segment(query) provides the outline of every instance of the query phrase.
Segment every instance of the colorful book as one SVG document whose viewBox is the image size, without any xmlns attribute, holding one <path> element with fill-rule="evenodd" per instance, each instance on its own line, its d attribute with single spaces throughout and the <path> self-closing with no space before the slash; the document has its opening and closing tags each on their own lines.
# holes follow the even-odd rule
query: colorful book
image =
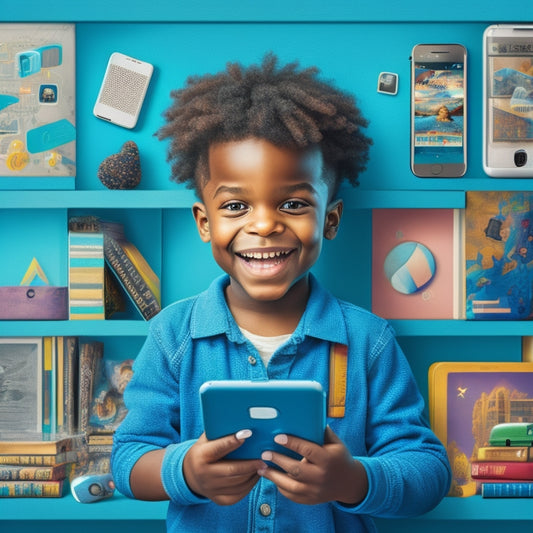
<svg viewBox="0 0 533 533">
<path fill-rule="evenodd" d="M 67 464 L 63 463 L 58 465 L 48 466 L 32 466 L 10 465 L 0 465 L 0 480 L 4 481 L 17 480 L 33 480 L 48 481 L 66 479 L 68 472 Z"/>
<path fill-rule="evenodd" d="M 374 209 L 372 216 L 372 312 L 387 319 L 444 319 L 461 318 L 462 314 L 464 291 L 462 285 L 461 263 L 462 239 L 462 215 L 459 209 L 411 209 Z"/>
<path fill-rule="evenodd" d="M 479 450 L 487 447 L 491 431 L 494 426 L 503 422 L 518 422 L 525 419 L 533 420 L 533 363 L 521 362 L 439 362 L 431 365 L 428 375 L 428 384 L 429 388 L 428 403 L 431 427 L 446 448 L 453 475 L 449 496 L 469 496 L 480 493 L 480 483 L 471 476 L 471 464 L 479 458 Z"/>
<path fill-rule="evenodd" d="M 73 450 L 71 451 L 61 452 L 54 454 L 4 454 L 0 454 L 0 465 L 14 465 L 37 466 L 49 466 L 58 465 L 64 463 L 73 463 L 77 462 L 80 456 L 80 450 Z"/>
<path fill-rule="evenodd" d="M 94 388 L 89 423 L 89 435 L 88 440 L 89 444 L 112 444 L 112 435 L 127 413 L 123 398 L 124 391 L 133 374 L 132 366 L 133 362 L 132 358 L 123 360 L 105 360 L 100 366 L 99 373 Z"/>
<path fill-rule="evenodd" d="M 30 480 L 28 481 L 18 480 L 16 481 L 0 481 L 0 498 L 46 497 L 54 498 L 63 497 L 66 485 L 63 480 L 47 481 L 40 481 Z"/>
<path fill-rule="evenodd" d="M 70 217 L 69 222 L 69 230 L 78 232 L 95 233 L 100 232 L 104 234 L 104 254 L 106 263 L 125 293 L 130 299 L 135 307 L 146 320 L 151 318 L 161 310 L 161 299 L 160 280 L 147 261 L 135 245 L 127 240 L 124 231 L 124 226 L 120 223 L 102 220 L 95 216 L 84 216 L 80 217 Z"/>
<path fill-rule="evenodd" d="M 105 319 L 104 270 L 104 237 L 102 233 L 82 233 L 69 231 L 69 316 L 71 320 L 84 320 Z"/>
<path fill-rule="evenodd" d="M 491 479 L 514 480 L 529 480 L 533 482 L 533 462 L 516 462 L 492 461 L 490 462 L 473 462 L 471 465 L 471 474 L 473 479 Z"/>
<path fill-rule="evenodd" d="M 106 234 L 104 240 L 105 260 L 126 292 L 137 309 L 146 321 L 157 314 L 161 309 L 160 302 L 141 273 L 133 263 L 125 252 L 121 242 Z"/>
<path fill-rule="evenodd" d="M 521 191 L 467 191 L 466 196 L 465 221 L 465 262 L 466 318 L 473 320 L 528 320 L 533 318 L 533 192 Z"/>
<path fill-rule="evenodd" d="M 63 401 L 63 429 L 68 434 L 74 433 L 77 429 L 78 419 L 78 394 L 79 388 L 78 384 L 79 364 L 79 342 L 77 337 L 72 336 L 62 337 L 64 354 L 63 359 L 63 388 L 64 392 Z"/>
<path fill-rule="evenodd" d="M 533 461 L 533 448 L 526 446 L 487 446 L 483 447 L 480 447 L 477 452 L 477 461 L 491 461 L 522 462 Z"/>
<path fill-rule="evenodd" d="M 99 367 L 103 358 L 103 352 L 104 346 L 102 342 L 96 341 L 83 343 L 80 345 L 79 366 L 79 384 L 78 407 L 78 431 L 83 432 L 87 432 L 89 428 L 89 423 L 94 386 Z"/>
<path fill-rule="evenodd" d="M 43 433 L 51 433 L 55 431 L 54 424 L 55 419 L 54 410 L 54 404 L 53 400 L 55 391 L 55 373 L 56 369 L 55 365 L 54 348 L 55 342 L 53 337 L 43 337 L 43 374 L 42 397 L 43 412 L 42 423 L 42 429 Z"/>
<path fill-rule="evenodd" d="M 39 455 L 52 455 L 64 452 L 81 449 L 86 443 L 85 435 L 81 433 L 73 435 L 58 435 L 41 432 L 0 432 L 0 454 L 11 454 L 28 455 L 32 454 Z"/>
<path fill-rule="evenodd" d="M 497 482 L 495 483 L 483 483 L 481 487 L 481 494 L 483 498 L 533 498 L 533 482 Z"/>
<path fill-rule="evenodd" d="M 118 241 L 125 253 L 139 273 L 156 299 L 159 305 L 161 304 L 161 297 L 160 282 L 159 278 L 152 269 L 144 257 L 134 244 L 124 239 Z"/>
</svg>

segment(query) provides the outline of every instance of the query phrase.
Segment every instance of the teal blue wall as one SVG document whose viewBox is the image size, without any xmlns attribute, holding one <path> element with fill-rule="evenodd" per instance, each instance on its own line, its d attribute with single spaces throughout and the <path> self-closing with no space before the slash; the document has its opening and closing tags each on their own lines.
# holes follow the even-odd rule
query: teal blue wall
<svg viewBox="0 0 533 533">
<path fill-rule="evenodd" d="M 263 2 L 248 0 L 205 1 L 161 0 L 94 0 L 90 2 L 26 0 L 1 6 L 1 22 L 76 22 L 78 167 L 77 190 L 106 190 L 95 175 L 100 163 L 106 156 L 117 151 L 126 140 L 134 140 L 140 148 L 143 173 L 140 189 L 154 190 L 179 188 L 170 182 L 165 145 L 152 136 L 162 124 L 162 113 L 170 102 L 170 91 L 181 86 L 189 75 L 221 70 L 227 61 L 257 62 L 267 50 L 276 52 L 283 61 L 299 60 L 304 65 L 318 65 L 324 77 L 334 80 L 340 87 L 354 93 L 370 123 L 368 132 L 374 140 L 368 170 L 360 177 L 360 191 L 431 189 L 445 191 L 491 188 L 531 187 L 529 180 L 492 180 L 483 174 L 481 159 L 482 121 L 482 33 L 490 23 L 510 21 L 533 21 L 533 3 L 529 0 L 514 5 L 494 0 L 450 0 L 444 4 L 424 1 L 272 0 Z M 409 55 L 414 44 L 425 42 L 459 42 L 468 49 L 468 169 L 465 178 L 424 180 L 414 176 L 409 170 Z M 100 215 L 126 221 L 128 235 L 148 257 L 162 278 L 164 304 L 200 291 L 220 271 L 211 258 L 208 246 L 199 241 L 189 210 L 148 210 L 128 212 L 101 210 Z M 66 284 L 66 244 L 65 221 L 68 215 L 84 211 L 60 209 L 41 213 L 0 211 L 0 249 L 10 256 L 0 270 L 0 285 L 18 284 L 33 255 L 37 255 L 52 284 Z M 314 271 L 335 294 L 370 308 L 370 209 L 347 209 L 338 238 L 327 245 Z M 134 130 L 127 130 L 98 120 L 91 114 L 108 58 L 115 50 L 155 64 L 155 71 L 139 121 Z M 427 396 L 427 367 L 436 360 L 520 360 L 521 336 L 461 337 L 403 337 L 399 339 L 410 361 L 422 391 Z M 0 523 L 0 530 L 28 532 L 38 527 L 41 532 L 94 531 L 165 531 L 162 522 L 125 521 L 118 526 L 117 506 L 110 506 L 109 521 L 100 507 L 96 507 L 97 521 L 55 520 Z M 482 521 L 481 508 L 472 503 L 463 516 L 470 522 L 414 520 L 380 521 L 381 532 L 442 532 L 467 527 L 472 533 L 501 531 L 505 523 Z M 395 97 L 376 93 L 377 79 L 381 70 L 399 73 L 399 92 Z M 128 354 L 138 349 L 139 337 L 126 343 Z M 532 523 L 514 519 L 512 526 L 528 530 Z M 114 352 L 121 351 L 120 337 L 108 342 Z"/>
</svg>

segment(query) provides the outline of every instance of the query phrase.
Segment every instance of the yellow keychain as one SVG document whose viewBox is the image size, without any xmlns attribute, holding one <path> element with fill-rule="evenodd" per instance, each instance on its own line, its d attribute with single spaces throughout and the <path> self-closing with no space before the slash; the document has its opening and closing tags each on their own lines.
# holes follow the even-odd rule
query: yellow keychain
<svg viewBox="0 0 533 533">
<path fill-rule="evenodd" d="M 29 161 L 29 153 L 25 149 L 24 143 L 20 140 L 14 140 L 9 145 L 7 157 L 6 161 L 6 165 L 10 170 L 15 171 L 19 171 L 25 168 Z"/>
</svg>

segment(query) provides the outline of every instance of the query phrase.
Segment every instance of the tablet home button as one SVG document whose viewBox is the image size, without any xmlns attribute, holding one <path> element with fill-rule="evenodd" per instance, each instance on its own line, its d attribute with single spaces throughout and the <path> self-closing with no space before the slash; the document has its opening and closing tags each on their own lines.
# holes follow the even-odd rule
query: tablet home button
<svg viewBox="0 0 533 533">
<path fill-rule="evenodd" d="M 441 164 L 435 164 L 431 166 L 431 173 L 434 175 L 438 175 L 442 173 L 443 168 Z"/>
</svg>

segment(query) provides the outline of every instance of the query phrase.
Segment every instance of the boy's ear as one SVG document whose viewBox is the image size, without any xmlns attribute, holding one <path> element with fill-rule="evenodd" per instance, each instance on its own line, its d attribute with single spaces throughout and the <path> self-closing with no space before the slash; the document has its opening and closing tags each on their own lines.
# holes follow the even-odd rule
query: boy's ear
<svg viewBox="0 0 533 533">
<path fill-rule="evenodd" d="M 333 201 L 329 204 L 327 210 L 325 219 L 324 234 L 325 239 L 332 240 L 336 237 L 342 215 L 343 209 L 343 203 L 341 199 Z"/>
<path fill-rule="evenodd" d="M 201 238 L 203 242 L 210 242 L 211 238 L 209 228 L 209 223 L 206 210 L 204 204 L 199 202 L 195 202 L 192 208 L 193 215 Z"/>
</svg>

